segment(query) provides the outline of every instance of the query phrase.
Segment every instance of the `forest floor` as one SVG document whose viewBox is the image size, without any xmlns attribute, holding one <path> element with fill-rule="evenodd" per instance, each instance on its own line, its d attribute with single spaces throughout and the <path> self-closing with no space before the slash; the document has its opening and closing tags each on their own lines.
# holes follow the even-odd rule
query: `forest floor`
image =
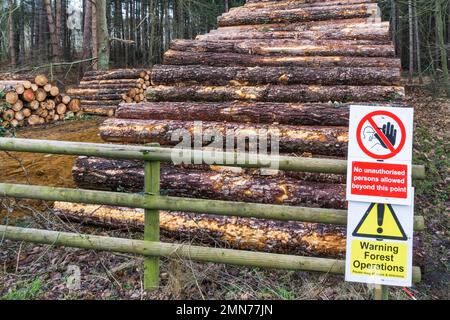
<svg viewBox="0 0 450 320">
<path fill-rule="evenodd" d="M 161 288 L 150 294 L 144 293 L 142 283 L 142 258 L 128 255 L 14 242 L 0 239 L 0 299 L 319 299 L 323 300 L 346 299 L 371 299 L 371 289 L 368 285 L 346 283 L 340 276 L 228 266 L 217 264 L 204 264 L 173 259 L 161 259 Z M 416 125 L 415 132 L 414 163 L 427 165 L 428 180 L 416 183 L 416 213 L 425 215 L 427 229 L 422 235 L 422 255 L 423 281 L 409 289 L 417 299 L 449 299 L 449 234 L 450 132 L 450 103 L 448 99 L 434 98 L 422 93 L 412 93 L 409 99 L 411 105 L 415 107 Z M 2 171 L 0 182 L 30 183 L 69 187 L 74 187 L 71 176 L 74 157 L 11 153 L 1 153 L 0 158 Z M 4 199 L 0 204 L 0 223 L 58 230 L 66 230 L 119 237 L 142 239 L 142 234 L 68 224 L 55 218 L 52 214 L 49 204 L 35 201 L 17 201 Z M 99 142 L 98 129 L 100 119 L 57 124 L 43 127 L 23 129 L 17 132 L 16 137 L 26 138 Z M 390 299 L 410 299 L 401 288 L 390 287 Z"/>
</svg>

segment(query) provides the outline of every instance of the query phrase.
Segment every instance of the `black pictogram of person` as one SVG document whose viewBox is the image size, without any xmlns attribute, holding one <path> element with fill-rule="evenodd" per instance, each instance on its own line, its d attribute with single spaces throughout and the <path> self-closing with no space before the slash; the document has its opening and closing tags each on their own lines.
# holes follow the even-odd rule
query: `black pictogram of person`
<svg viewBox="0 0 450 320">
<path fill-rule="evenodd" d="M 363 131 L 363 138 L 374 144 L 369 148 L 372 149 L 379 145 L 385 149 L 390 149 L 377 132 L 370 126 L 366 126 Z M 397 130 L 394 124 L 391 124 L 391 122 L 387 122 L 382 128 L 379 128 L 383 134 L 393 147 L 396 145 L 397 139 Z"/>
</svg>

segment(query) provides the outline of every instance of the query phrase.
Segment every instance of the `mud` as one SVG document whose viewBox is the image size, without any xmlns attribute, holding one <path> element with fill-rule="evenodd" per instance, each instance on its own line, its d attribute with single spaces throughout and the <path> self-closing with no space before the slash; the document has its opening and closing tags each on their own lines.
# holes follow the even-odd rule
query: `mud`
<svg viewBox="0 0 450 320">
<path fill-rule="evenodd" d="M 76 157 L 45 154 L 24 153 L 8 152 L 0 151 L 0 183 L 7 183 L 28 184 L 61 187 L 75 187 L 71 172 Z M 68 121 L 47 125 L 20 129 L 15 133 L 15 137 L 20 138 L 65 141 L 88 142 L 102 142 L 98 130 L 99 126 L 104 119 L 100 118 L 80 121 Z M 19 217 L 27 214 L 22 210 L 15 207 L 13 212 L 10 212 L 9 217 Z M 38 210 L 46 207 L 41 201 L 25 201 L 26 204 L 33 205 Z M 6 216 L 7 211 L 4 204 L 0 208 L 0 220 Z"/>
</svg>

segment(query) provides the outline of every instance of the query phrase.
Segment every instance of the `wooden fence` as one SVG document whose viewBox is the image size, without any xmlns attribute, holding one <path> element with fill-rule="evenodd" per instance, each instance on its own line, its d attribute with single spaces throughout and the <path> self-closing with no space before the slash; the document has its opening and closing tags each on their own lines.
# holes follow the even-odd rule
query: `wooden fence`
<svg viewBox="0 0 450 320">
<path fill-rule="evenodd" d="M 341 225 L 347 225 L 347 211 L 342 210 L 221 201 L 163 196 L 159 195 L 160 175 L 160 162 L 172 162 L 173 149 L 156 146 L 134 146 L 7 138 L 0 138 L 0 150 L 7 151 L 70 155 L 89 156 L 117 159 L 135 159 L 144 161 L 145 181 L 144 192 L 137 194 L 11 184 L 0 184 L 0 197 L 8 197 L 118 206 L 145 209 L 144 241 L 44 230 L 0 225 L 0 238 L 53 245 L 145 255 L 144 264 L 144 288 L 149 291 L 159 287 L 159 257 L 176 257 L 197 261 L 270 268 L 319 272 L 344 275 L 345 267 L 345 260 L 308 257 L 237 250 L 213 248 L 160 242 L 159 210 L 178 211 L 289 221 L 297 221 Z M 215 163 L 222 165 L 259 168 L 268 167 L 274 163 L 278 164 L 280 170 L 304 172 L 346 174 L 347 164 L 346 160 L 319 159 L 221 152 L 222 159 L 227 159 L 227 164 Z M 217 158 L 217 154 L 213 157 L 210 152 L 192 150 L 191 155 L 192 159 L 202 159 L 205 163 L 212 164 Z M 425 179 L 425 168 L 421 166 L 413 166 L 413 179 Z M 375 299 L 387 299 L 387 288 L 379 285 L 375 291 Z M 414 227 L 417 232 L 425 229 L 424 217 L 415 216 Z M 421 281 L 421 270 L 417 267 L 413 267 L 413 282 Z"/>
</svg>

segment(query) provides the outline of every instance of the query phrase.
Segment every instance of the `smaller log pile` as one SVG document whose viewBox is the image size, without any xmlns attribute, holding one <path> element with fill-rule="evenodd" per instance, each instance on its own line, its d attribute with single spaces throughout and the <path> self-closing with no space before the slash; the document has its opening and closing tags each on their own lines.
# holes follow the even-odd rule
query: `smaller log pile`
<svg viewBox="0 0 450 320">
<path fill-rule="evenodd" d="M 136 86 L 135 88 L 131 88 L 127 93 L 122 95 L 122 102 L 129 103 L 138 103 L 146 101 L 145 93 L 146 89 L 150 87 L 151 85 L 151 71 L 149 70 L 144 70 L 140 72 L 139 77 L 136 82 Z"/>
<path fill-rule="evenodd" d="M 58 87 L 51 84 L 45 75 L 37 75 L 33 81 L 25 80 L 2 80 L 0 84 L 0 91 L 4 97 L 0 105 L 0 112 L 1 126 L 6 128 L 13 127 L 19 127 L 28 125 L 32 126 L 79 116 L 83 113 L 80 108 L 80 101 L 65 94 L 61 94 Z"/>
<path fill-rule="evenodd" d="M 81 108 L 84 113 L 103 116 L 114 116 L 116 109 L 121 102 L 127 102 L 129 103 L 145 101 L 144 91 L 150 86 L 150 70 L 136 69 L 116 69 L 107 71 L 94 71 L 86 72 L 83 78 L 78 86 L 68 90 L 68 93 L 81 100 Z"/>
</svg>

